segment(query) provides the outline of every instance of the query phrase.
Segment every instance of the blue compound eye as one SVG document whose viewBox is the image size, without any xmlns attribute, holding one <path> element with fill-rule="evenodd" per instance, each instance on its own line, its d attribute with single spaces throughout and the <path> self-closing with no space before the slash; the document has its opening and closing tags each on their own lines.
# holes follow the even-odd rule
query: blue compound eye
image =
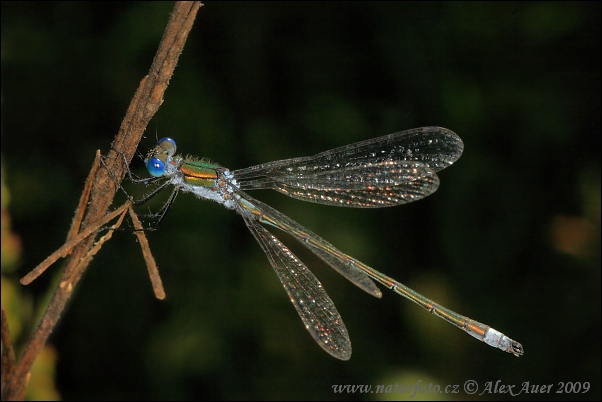
<svg viewBox="0 0 602 402">
<path fill-rule="evenodd" d="M 165 171 L 165 164 L 159 159 L 155 157 L 151 157 L 147 162 L 147 168 L 150 174 L 155 177 L 160 177 L 164 175 Z"/>
<path fill-rule="evenodd" d="M 176 144 L 174 140 L 168 137 L 163 137 L 165 138 L 160 139 L 158 143 L 158 146 L 165 151 L 167 155 L 172 156 L 175 154 L 176 150 Z"/>
</svg>

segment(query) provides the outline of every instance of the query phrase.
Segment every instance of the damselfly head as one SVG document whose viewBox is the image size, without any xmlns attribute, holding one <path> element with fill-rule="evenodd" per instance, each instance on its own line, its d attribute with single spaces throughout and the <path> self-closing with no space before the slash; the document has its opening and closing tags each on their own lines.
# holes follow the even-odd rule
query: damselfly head
<svg viewBox="0 0 602 402">
<path fill-rule="evenodd" d="M 148 153 L 145 159 L 145 164 L 150 174 L 155 177 L 162 177 L 165 173 L 165 168 L 168 158 L 171 158 L 175 154 L 177 147 L 175 141 L 167 136 L 158 141 L 158 145 L 151 149 Z"/>
</svg>

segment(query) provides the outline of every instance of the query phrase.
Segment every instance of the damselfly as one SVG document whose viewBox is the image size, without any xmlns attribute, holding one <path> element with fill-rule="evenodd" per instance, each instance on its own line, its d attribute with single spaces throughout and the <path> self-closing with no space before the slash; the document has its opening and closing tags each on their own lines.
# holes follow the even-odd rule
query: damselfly
<svg viewBox="0 0 602 402">
<path fill-rule="evenodd" d="M 281 160 L 234 171 L 202 160 L 188 159 L 176 155 L 176 142 L 170 138 L 164 138 L 146 155 L 145 164 L 152 177 L 144 182 L 164 181 L 146 200 L 170 185 L 174 187 L 172 194 L 158 213 L 160 223 L 179 191 L 194 193 L 197 197 L 214 201 L 239 213 L 264 251 L 306 328 L 317 343 L 332 356 L 347 361 L 351 355 L 351 345 L 347 330 L 339 313 L 317 278 L 287 247 L 262 225 L 279 229 L 291 235 L 325 262 L 361 289 L 378 298 L 383 296 L 374 281 L 390 289 L 487 344 L 518 356 L 523 354 L 522 345 L 494 329 L 455 312 L 438 304 L 390 277 L 340 251 L 328 242 L 290 218 L 247 194 L 247 190 L 272 189 L 294 198 L 326 205 L 369 208 L 394 206 L 418 200 L 435 192 L 439 184 L 437 172 L 454 163 L 463 152 L 463 142 L 453 131 L 437 127 L 424 127 L 400 132 L 337 148 L 308 157 Z"/>
</svg>

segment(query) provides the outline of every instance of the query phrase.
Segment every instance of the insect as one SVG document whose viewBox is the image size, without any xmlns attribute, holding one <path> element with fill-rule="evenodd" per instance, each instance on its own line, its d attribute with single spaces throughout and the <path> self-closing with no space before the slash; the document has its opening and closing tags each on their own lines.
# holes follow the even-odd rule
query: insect
<svg viewBox="0 0 602 402">
<path fill-rule="evenodd" d="M 438 127 L 424 127 L 400 132 L 340 147 L 311 156 L 271 162 L 233 171 L 205 161 L 175 155 L 177 146 L 173 138 L 163 138 L 147 154 L 145 164 L 152 177 L 144 183 L 163 181 L 143 202 L 172 185 L 174 190 L 157 215 L 159 224 L 180 191 L 193 193 L 199 198 L 212 200 L 238 213 L 262 248 L 305 326 L 313 338 L 327 352 L 340 360 L 349 360 L 352 350 L 348 332 L 334 304 L 315 275 L 275 236 L 265 228 L 279 229 L 291 235 L 339 273 L 364 291 L 380 299 L 382 294 L 375 282 L 412 301 L 479 340 L 516 356 L 524 354 L 522 345 L 494 329 L 442 306 L 386 275 L 344 253 L 322 238 L 280 212 L 248 195 L 247 190 L 271 189 L 297 199 L 326 205 L 368 208 L 388 207 L 419 200 L 435 192 L 439 184 L 437 172 L 453 164 L 463 152 L 463 142 L 453 131 Z"/>
</svg>

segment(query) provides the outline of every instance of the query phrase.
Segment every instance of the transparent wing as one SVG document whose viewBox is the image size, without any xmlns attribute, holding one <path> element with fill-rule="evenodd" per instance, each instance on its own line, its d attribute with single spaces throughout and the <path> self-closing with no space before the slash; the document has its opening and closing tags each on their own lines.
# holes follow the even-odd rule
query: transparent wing
<svg viewBox="0 0 602 402">
<path fill-rule="evenodd" d="M 314 339 L 326 352 L 341 360 L 349 360 L 351 356 L 351 344 L 347 330 L 334 304 L 325 291 L 322 285 L 312 272 L 280 241 L 243 210 L 240 212 L 244 219 L 246 224 L 264 251 L 306 328 Z"/>
<path fill-rule="evenodd" d="M 326 151 L 310 157 L 289 159 L 267 163 L 231 172 L 242 190 L 263 189 L 273 189 L 289 196 L 307 201 L 340 206 L 365 207 L 382 207 L 402 204 L 423 198 L 435 192 L 439 183 L 436 173 L 455 162 L 462 153 L 463 144 L 460 138 L 450 130 L 438 127 L 426 127 L 396 133 Z"/>
<path fill-rule="evenodd" d="M 378 298 L 382 297 L 382 293 L 373 281 L 358 265 L 358 261 L 343 253 L 325 240 L 300 224 L 266 204 L 239 190 L 234 197 L 238 197 L 238 203 L 241 209 L 238 212 L 245 216 L 245 214 L 252 214 L 254 220 L 277 228 L 293 236 L 302 244 L 355 285 L 371 295 Z"/>
<path fill-rule="evenodd" d="M 269 188 L 300 200 L 336 206 L 346 206 L 359 208 L 386 207 L 398 205 L 421 199 L 435 192 L 439 184 L 439 180 L 436 174 L 427 166 L 420 162 L 394 161 L 386 161 L 360 166 L 356 166 L 336 171 L 323 171 L 301 177 L 297 176 L 280 176 L 241 182 L 241 190 Z"/>
</svg>

